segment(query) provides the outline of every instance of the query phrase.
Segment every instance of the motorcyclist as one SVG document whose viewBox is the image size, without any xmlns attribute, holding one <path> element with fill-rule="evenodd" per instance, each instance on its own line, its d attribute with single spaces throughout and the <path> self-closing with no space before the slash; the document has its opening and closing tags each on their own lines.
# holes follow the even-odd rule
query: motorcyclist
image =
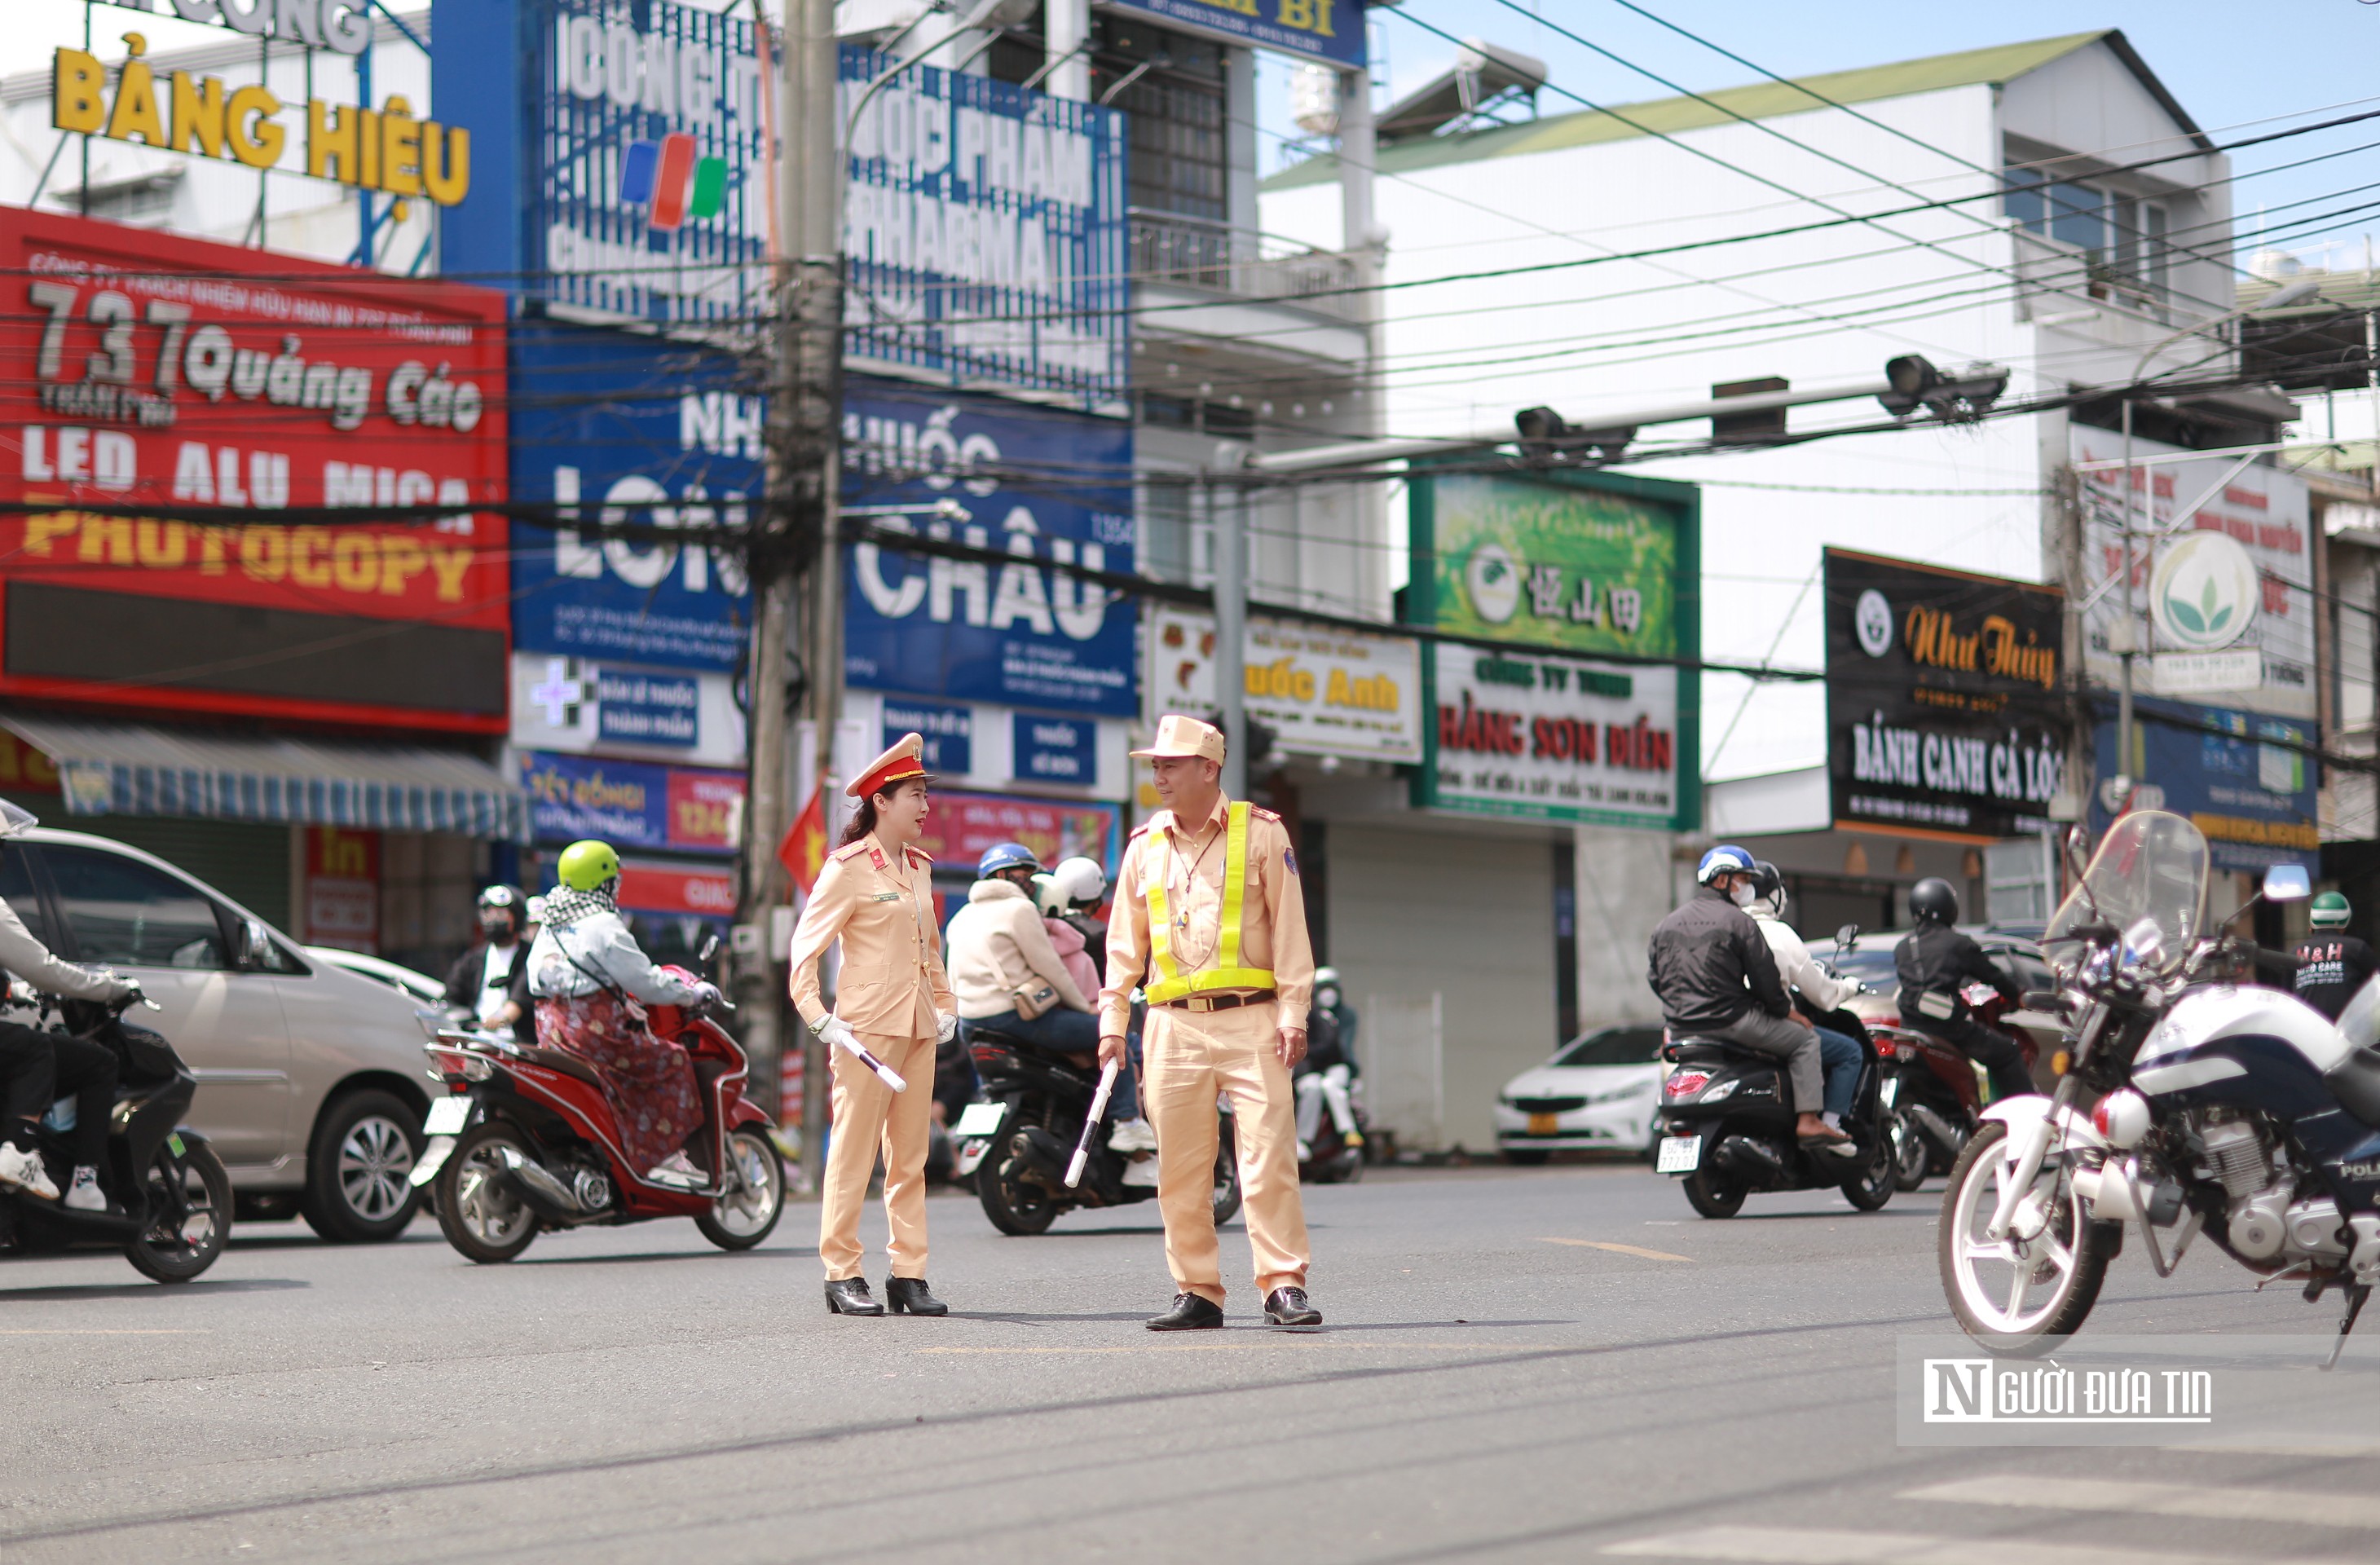
<svg viewBox="0 0 2380 1565">
<path fill-rule="evenodd" d="M 1755 860 L 1749 851 L 1733 844 L 1718 844 L 1705 854 L 1697 867 L 1698 892 L 1658 924 L 1648 945 L 1648 977 L 1672 1038 L 1698 1037 L 1723 1041 L 1785 1061 L 1791 1080 L 1800 1143 L 1848 1154 L 1852 1146 L 1845 1133 L 1827 1125 L 1821 1117 L 1824 1099 L 1820 1045 L 1814 1030 L 1791 1019 L 1792 1008 L 1770 946 L 1742 905 L 1753 895 Z"/>
<path fill-rule="evenodd" d="M 1912 888 L 1909 904 L 1917 928 L 1896 947 L 1895 964 L 1899 981 L 1898 1003 L 1903 1025 L 1952 1043 L 1988 1072 L 1994 1099 L 2034 1093 L 2036 1089 L 2025 1069 L 2018 1043 L 1973 1018 L 1961 991 L 1971 982 L 1992 987 L 2010 1007 L 2021 1002 L 2021 990 L 2010 977 L 1993 964 L 1973 939 L 1954 927 L 1960 909 L 1955 890 L 1942 878 L 1927 877 Z"/>
<path fill-rule="evenodd" d="M 706 1122 L 693 1064 L 682 1047 L 652 1036 L 634 1001 L 708 1009 L 720 1001 L 721 990 L 708 982 L 687 982 L 651 963 L 616 909 L 621 864 L 609 844 L 588 839 L 569 845 L 558 860 L 559 887 L 545 896 L 544 921 L 528 961 L 538 1044 L 577 1056 L 594 1067 L 614 1112 L 627 1160 L 651 1183 L 700 1189 L 710 1178 L 692 1158 L 707 1159 Z"/>
<path fill-rule="evenodd" d="M 1029 848 L 1013 842 L 994 844 L 982 855 L 967 903 L 953 917 L 945 934 L 947 964 L 963 1034 L 997 1030 L 1060 1054 L 1096 1054 L 1099 1045 L 1098 1023 L 1090 1001 L 1057 953 L 1031 893 L 1040 865 Z M 1155 1132 L 1142 1117 L 1128 1061 L 1111 1098 L 1109 1147 L 1122 1154 L 1156 1151 Z M 1146 1174 L 1135 1183 L 1155 1183 L 1155 1160 L 1148 1158 L 1127 1171 L 1127 1176 Z"/>
<path fill-rule="evenodd" d="M 71 1144 L 74 1166 L 63 1204 L 72 1210 L 103 1211 L 110 1204 L 100 1180 L 117 1082 L 117 1062 L 114 1051 L 103 1043 L 0 1020 L 0 1092 L 5 1092 L 5 1120 L 0 1126 L 0 1183 L 49 1201 L 61 1198 L 38 1151 L 37 1123 L 61 1093 L 75 1097 L 77 1108 Z M 0 967 L 45 994 L 112 1003 L 139 995 L 135 982 L 64 963 L 34 938 L 15 911 L 0 899 Z M 30 811 L 0 800 L 0 848 L 38 823 Z"/>
<path fill-rule="evenodd" d="M 2299 998 L 2336 1022 L 2354 997 L 2380 968 L 2370 945 L 2345 931 L 2353 912 L 2347 897 L 2332 891 L 2314 898 L 2309 911 L 2313 932 L 2295 945 L 2291 953 L 2295 961 L 2294 989 Z"/>
<path fill-rule="evenodd" d="M 1796 1013 L 1817 1032 L 1825 1083 L 1823 1122 L 1832 1128 L 1842 1130 L 1842 1116 L 1851 1111 L 1864 1052 L 1854 1037 L 1819 1025 L 1817 1016 L 1839 1010 L 1862 987 L 1855 981 L 1831 977 L 1810 954 L 1804 941 L 1783 917 L 1788 897 L 1781 873 L 1773 863 L 1756 860 L 1753 874 L 1753 895 L 1745 909 L 1767 941 L 1784 984 L 1802 998 Z"/>
<path fill-rule="evenodd" d="M 510 1038 L 515 1025 L 528 1010 L 527 947 L 523 939 L 528 922 L 523 896 L 510 885 L 491 885 L 478 898 L 477 916 L 483 941 L 456 959 L 446 978 L 445 1003 L 451 1008 L 469 1013 L 477 1025 Z"/>
<path fill-rule="evenodd" d="M 1344 1146 L 1360 1147 L 1365 1141 L 1354 1117 L 1351 1093 L 1353 1081 L 1360 1073 L 1353 1049 L 1354 1011 L 1343 1001 L 1343 989 L 1336 968 L 1325 965 L 1317 970 L 1309 1015 L 1307 1053 L 1293 1074 L 1297 1092 L 1297 1129 L 1300 1162 L 1309 1161 L 1325 1107 L 1330 1112 L 1334 1130 Z"/>
</svg>

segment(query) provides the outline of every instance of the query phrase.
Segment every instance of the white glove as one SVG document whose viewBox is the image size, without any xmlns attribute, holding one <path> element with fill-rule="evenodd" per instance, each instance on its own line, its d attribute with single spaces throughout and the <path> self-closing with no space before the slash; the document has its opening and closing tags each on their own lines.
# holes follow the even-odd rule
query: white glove
<svg viewBox="0 0 2380 1565">
<path fill-rule="evenodd" d="M 856 1037 L 847 1024 L 830 1013 L 816 1029 L 818 1036 L 831 1047 L 838 1047 L 856 1051 L 859 1047 Z"/>
<path fill-rule="evenodd" d="M 948 1044 L 956 1034 L 959 1021 L 954 1013 L 947 1014 L 936 1013 L 938 1043 Z"/>
</svg>

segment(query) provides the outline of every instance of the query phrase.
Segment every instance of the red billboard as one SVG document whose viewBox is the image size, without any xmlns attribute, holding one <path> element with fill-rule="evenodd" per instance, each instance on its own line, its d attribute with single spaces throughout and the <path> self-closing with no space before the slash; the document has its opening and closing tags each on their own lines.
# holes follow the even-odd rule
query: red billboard
<svg viewBox="0 0 2380 1565">
<path fill-rule="evenodd" d="M 0 694 L 493 733 L 507 728 L 508 532 L 502 516 L 467 514 L 411 524 L 373 518 L 376 509 L 505 500 L 505 304 L 491 290 L 403 278 L 67 216 L 6 209 L 0 248 L 8 297 L 0 332 Z"/>
</svg>

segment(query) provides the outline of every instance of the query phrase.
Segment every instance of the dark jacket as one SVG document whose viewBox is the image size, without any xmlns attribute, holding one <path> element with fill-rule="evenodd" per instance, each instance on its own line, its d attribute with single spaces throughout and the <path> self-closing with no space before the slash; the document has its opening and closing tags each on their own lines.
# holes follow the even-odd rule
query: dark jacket
<svg viewBox="0 0 2380 1565">
<path fill-rule="evenodd" d="M 1779 1019 L 1791 1013 L 1791 1005 L 1768 943 L 1752 918 L 1723 894 L 1706 887 L 1656 927 L 1648 946 L 1648 979 L 1672 1032 L 1680 1035 L 1727 1026 L 1756 1009 Z"/>
<path fill-rule="evenodd" d="M 1335 1065 L 1348 1066 L 1351 1076 L 1359 1074 L 1349 1043 L 1348 1030 L 1340 1014 L 1345 1008 L 1325 1008 L 1318 1005 L 1309 1013 L 1307 1031 L 1308 1052 L 1293 1075 L 1301 1076 L 1318 1073 Z"/>
<path fill-rule="evenodd" d="M 2292 953 L 2297 964 L 2294 976 L 2295 991 L 2301 999 L 2336 1021 L 2379 966 L 2371 947 L 2358 938 L 2332 931 L 2320 931 L 2297 943 Z"/>
<path fill-rule="evenodd" d="M 479 1013 L 486 947 L 484 942 L 472 946 L 452 965 L 446 979 L 445 1004 L 470 1011 L 475 1017 Z M 525 1017 L 532 1008 L 528 988 L 528 954 L 530 943 L 522 940 L 515 944 L 512 960 L 504 985 L 513 1002 L 520 1006 Z"/>
<path fill-rule="evenodd" d="M 1927 923 L 1902 940 L 1894 955 L 1900 986 L 1899 1003 L 1902 1018 L 1918 1023 L 1965 1018 L 1969 1010 L 1959 991 L 1971 981 L 1990 986 L 2012 1007 L 2021 1001 L 2021 990 L 2012 978 L 1993 964 L 1973 938 L 1949 925 Z M 1947 1018 L 1930 1017 L 1918 1009 L 1919 996 L 1928 990 L 1950 996 L 1953 1013 Z"/>
</svg>

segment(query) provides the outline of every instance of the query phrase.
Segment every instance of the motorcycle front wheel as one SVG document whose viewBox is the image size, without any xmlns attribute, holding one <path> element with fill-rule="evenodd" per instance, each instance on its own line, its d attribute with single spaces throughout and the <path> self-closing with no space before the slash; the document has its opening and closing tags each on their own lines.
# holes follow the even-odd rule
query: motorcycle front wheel
<svg viewBox="0 0 2380 1565">
<path fill-rule="evenodd" d="M 695 1219 L 698 1229 L 710 1242 L 730 1252 L 751 1249 L 765 1240 L 776 1225 L 783 1207 L 784 1177 L 782 1160 L 773 1144 L 761 1132 L 747 1127 L 732 1133 L 726 1140 L 731 1180 L 710 1212 Z"/>
<path fill-rule="evenodd" d="M 489 1122 L 467 1133 L 441 1170 L 436 1183 L 439 1224 L 454 1249 L 477 1264 L 500 1264 L 517 1257 L 536 1237 L 539 1224 L 536 1215 L 503 1175 L 501 1151 L 508 1147 L 527 1157 L 518 1133 L 501 1122 Z"/>
<path fill-rule="evenodd" d="M 191 1280 L 208 1269 L 222 1254 L 232 1220 L 233 1195 L 227 1171 L 210 1146 L 184 1143 L 185 1150 L 177 1155 L 170 1139 L 160 1146 L 145 1175 L 150 1227 L 140 1237 L 124 1247 L 127 1258 L 137 1270 L 154 1280 L 170 1283 Z"/>
<path fill-rule="evenodd" d="M 1989 1120 L 1970 1137 L 1950 1173 L 1938 1227 L 1938 1256 L 1946 1296 L 1967 1335 L 1997 1352 L 2022 1356 L 2038 1356 L 2083 1325 L 2102 1284 L 2115 1237 L 2104 1231 L 2119 1225 L 2091 1222 L 2062 1163 L 2047 1158 L 2026 1196 L 2040 1203 L 2030 1221 L 2022 1206 L 2009 1238 L 1994 1241 L 1985 1233 L 2014 1167 L 2006 1156 L 2007 1124 Z"/>
</svg>

